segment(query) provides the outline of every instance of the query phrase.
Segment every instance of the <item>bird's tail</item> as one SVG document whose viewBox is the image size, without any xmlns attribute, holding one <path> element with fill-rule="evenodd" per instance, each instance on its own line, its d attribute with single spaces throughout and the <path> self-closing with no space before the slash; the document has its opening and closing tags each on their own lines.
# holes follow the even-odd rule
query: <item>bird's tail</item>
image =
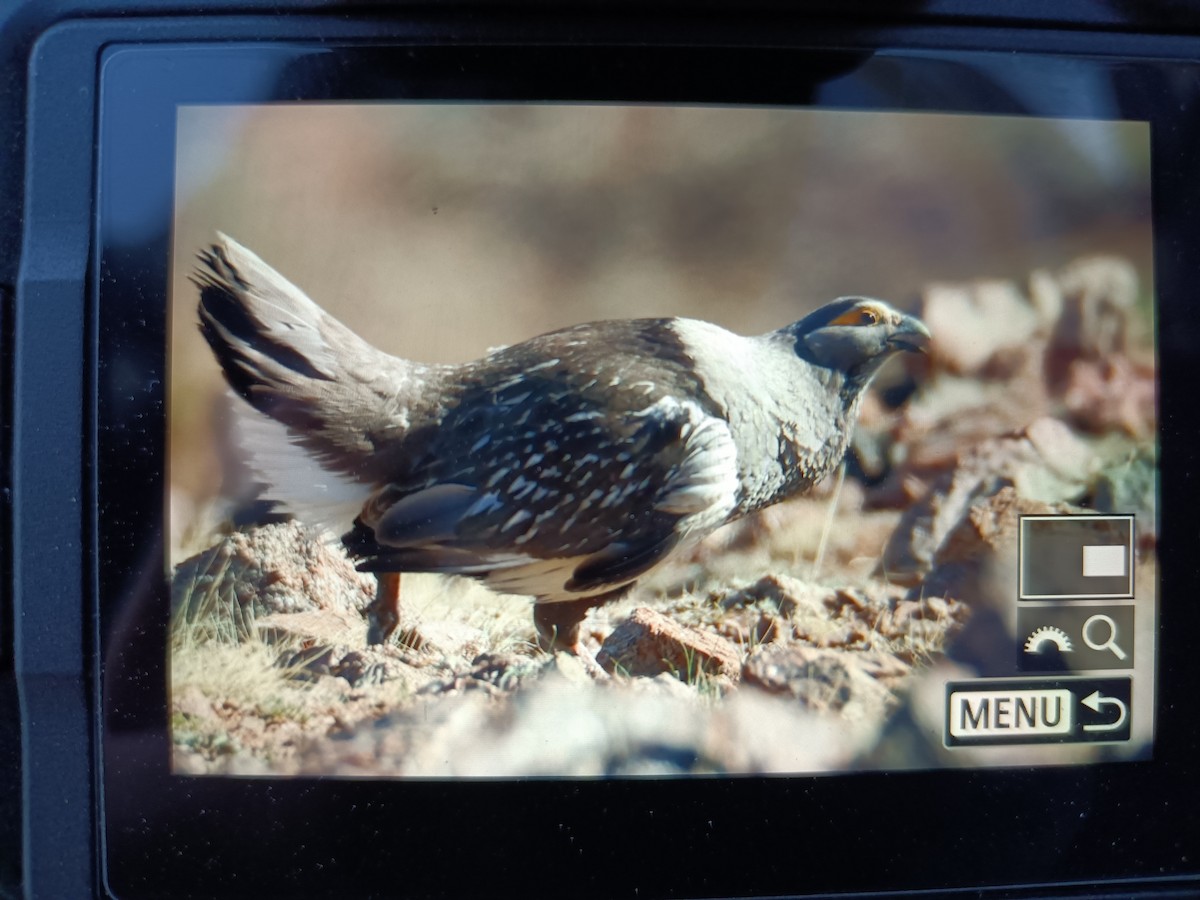
<svg viewBox="0 0 1200 900">
<path fill-rule="evenodd" d="M 199 315 L 201 331 L 212 349 L 231 388 L 258 411 L 286 427 L 291 442 L 303 448 L 326 470 L 369 478 L 371 468 L 384 464 L 390 447 L 403 442 L 412 408 L 428 390 L 436 369 L 388 355 L 364 341 L 246 248 L 222 234 L 216 243 L 199 254 L 199 263 L 191 278 L 200 289 Z"/>
</svg>

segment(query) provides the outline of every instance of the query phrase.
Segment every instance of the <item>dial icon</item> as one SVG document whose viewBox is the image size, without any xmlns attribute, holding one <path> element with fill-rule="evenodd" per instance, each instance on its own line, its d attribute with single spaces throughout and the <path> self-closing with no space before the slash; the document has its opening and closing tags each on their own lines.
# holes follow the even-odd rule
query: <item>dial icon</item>
<svg viewBox="0 0 1200 900">
<path fill-rule="evenodd" d="M 1060 652 L 1072 652 L 1073 648 L 1070 638 L 1066 632 L 1056 626 L 1042 626 L 1033 631 L 1027 639 L 1024 645 L 1024 652 L 1032 654 L 1039 654 L 1045 652 L 1048 644 L 1052 644 Z"/>
</svg>

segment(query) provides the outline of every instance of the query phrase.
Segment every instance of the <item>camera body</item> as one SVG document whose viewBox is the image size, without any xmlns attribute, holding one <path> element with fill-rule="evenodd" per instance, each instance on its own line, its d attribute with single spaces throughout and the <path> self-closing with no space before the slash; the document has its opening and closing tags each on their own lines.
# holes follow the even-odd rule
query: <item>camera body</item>
<svg viewBox="0 0 1200 900">
<path fill-rule="evenodd" d="M 2 792 L 20 811 L 20 861 L 0 874 L 28 896 L 455 895 L 508 889 L 585 895 L 726 896 L 988 891 L 1055 897 L 1077 890 L 1171 896 L 1197 890 L 1197 727 L 1189 647 L 1198 622 L 1191 508 L 1197 462 L 1188 394 L 1200 332 L 1187 304 L 1200 263 L 1195 167 L 1200 37 L 1167 11 L 1023 8 L 1018 16 L 968 2 L 899 10 L 890 5 L 555 7 L 214 3 L 206 16 L 143 4 L 19 5 L 0 19 L 5 55 L 2 252 L 5 492 L 3 702 L 17 724 L 0 749 L 19 763 Z M 591 712 L 636 701 L 620 684 L 701 686 L 717 698 L 697 716 L 745 752 L 709 758 L 681 738 L 633 737 L 662 754 L 606 750 L 610 770 L 502 766 L 499 750 L 472 769 L 464 746 L 424 770 L 402 754 L 388 770 L 388 735 L 428 739 L 414 711 L 461 712 L 499 652 L 490 647 L 420 696 L 448 695 L 442 705 L 400 706 L 305 739 L 287 764 L 225 755 L 196 721 L 235 716 L 207 693 L 193 717 L 177 574 L 209 546 L 186 544 L 210 505 L 269 527 L 235 483 L 251 481 L 220 428 L 230 400 L 197 329 L 194 258 L 225 230 L 358 332 L 399 356 L 452 367 L 557 328 L 603 319 L 697 318 L 741 334 L 767 334 L 836 295 L 890 286 L 934 335 L 929 360 L 882 377 L 843 476 L 858 504 L 841 508 L 832 480 L 792 517 L 829 514 L 844 536 L 886 518 L 889 543 L 857 592 L 819 567 L 782 570 L 768 518 L 727 533 L 768 548 L 770 563 L 725 584 L 709 543 L 655 588 L 663 610 L 682 597 L 722 618 L 691 625 L 722 637 L 754 609 L 730 672 L 692 667 L 700 638 L 650 676 L 609 665 L 610 687 L 585 685 L 563 709 Z M 886 679 L 872 738 L 828 762 L 808 744 Z M 856 609 L 873 611 L 863 636 L 838 643 L 795 611 L 808 590 L 852 633 Z M 937 515 L 959 501 L 963 526 L 906 575 L 900 571 Z M 644 616 L 639 603 L 591 621 L 602 661 Z M 934 406 L 933 384 L 995 391 L 968 416 Z M 518 648 L 519 666 L 576 677 L 572 661 Z M 1017 378 L 1034 347 L 1049 414 L 1022 418 L 1042 396 Z M 923 656 L 910 637 L 940 616 L 946 630 Z M 414 659 L 363 645 L 352 651 L 378 668 Z M 843 657 L 884 647 L 865 683 Z M 905 403 L 967 430 L 922 430 Z M 752 690 L 764 705 L 738 707 L 756 726 L 737 732 L 732 703 Z M 777 764 L 762 734 L 773 730 L 796 751 Z M 510 715 L 542 700 L 500 689 Z M 1001 157 L 1023 174 L 992 189 Z M 959 442 L 939 458 L 931 432 Z M 503 729 L 471 738 L 508 747 Z M 242 528 L 206 531 L 211 546 Z"/>
</svg>

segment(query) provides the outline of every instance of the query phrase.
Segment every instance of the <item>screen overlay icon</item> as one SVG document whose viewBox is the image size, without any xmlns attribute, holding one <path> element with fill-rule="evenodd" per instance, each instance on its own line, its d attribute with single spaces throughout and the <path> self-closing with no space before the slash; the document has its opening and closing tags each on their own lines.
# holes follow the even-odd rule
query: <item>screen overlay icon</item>
<svg viewBox="0 0 1200 900">
<path fill-rule="evenodd" d="M 1018 666 L 1022 672 L 1062 672 L 1101 669 L 1132 669 L 1134 664 L 1134 631 L 1135 609 L 1134 605 L 1104 605 L 1057 604 L 1020 607 L 1018 611 Z"/>
<path fill-rule="evenodd" d="M 1020 569 L 1020 600 L 1127 599 L 1133 596 L 1133 562 L 1134 516 L 1029 516 L 1021 518 L 1019 539 Z"/>
</svg>

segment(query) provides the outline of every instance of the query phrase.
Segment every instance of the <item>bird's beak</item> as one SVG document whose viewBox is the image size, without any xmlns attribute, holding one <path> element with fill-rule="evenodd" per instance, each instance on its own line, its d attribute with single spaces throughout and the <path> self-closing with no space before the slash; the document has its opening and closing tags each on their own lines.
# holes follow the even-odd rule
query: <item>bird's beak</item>
<svg viewBox="0 0 1200 900">
<path fill-rule="evenodd" d="M 931 334 L 923 322 L 913 316 L 904 315 L 887 340 L 888 345 L 904 351 L 926 353 L 931 341 Z"/>
</svg>

